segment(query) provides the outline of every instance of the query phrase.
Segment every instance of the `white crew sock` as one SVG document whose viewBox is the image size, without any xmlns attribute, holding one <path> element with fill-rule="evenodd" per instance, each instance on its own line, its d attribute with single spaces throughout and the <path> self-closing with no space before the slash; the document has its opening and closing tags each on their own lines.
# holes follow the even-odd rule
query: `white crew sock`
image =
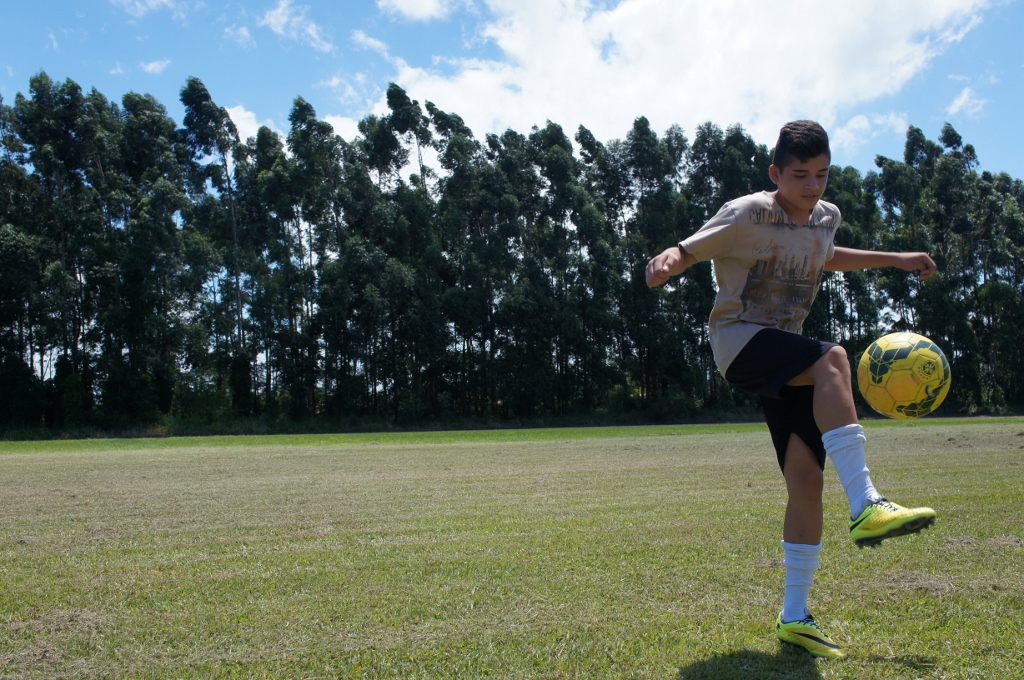
<svg viewBox="0 0 1024 680">
<path fill-rule="evenodd" d="M 813 580 L 814 573 L 819 565 L 819 558 L 822 547 L 821 541 L 817 545 L 788 543 L 782 540 L 784 555 L 784 563 L 786 567 L 786 577 L 784 599 L 781 620 L 786 623 L 805 618 L 809 613 L 807 606 L 809 593 Z"/>
<path fill-rule="evenodd" d="M 846 493 L 850 506 L 851 518 L 856 519 L 868 505 L 882 498 L 881 494 L 874 487 L 871 480 L 869 470 L 866 465 L 865 446 L 866 438 L 863 433 L 863 428 L 858 423 L 837 428 L 823 434 L 822 439 L 826 452 L 831 459 Z"/>
</svg>

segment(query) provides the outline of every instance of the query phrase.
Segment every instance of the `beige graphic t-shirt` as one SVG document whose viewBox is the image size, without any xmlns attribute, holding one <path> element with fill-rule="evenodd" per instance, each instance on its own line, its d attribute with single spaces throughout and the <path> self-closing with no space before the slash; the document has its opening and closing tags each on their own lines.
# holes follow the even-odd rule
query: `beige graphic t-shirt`
<svg viewBox="0 0 1024 680">
<path fill-rule="evenodd" d="M 840 211 L 835 205 L 819 200 L 807 224 L 796 226 L 775 199 L 774 192 L 759 192 L 726 203 L 717 214 L 699 230 L 679 245 L 699 261 L 712 261 L 718 289 L 716 300 L 709 319 L 710 338 L 716 364 L 723 376 L 731 363 L 754 334 L 767 326 L 800 333 L 818 290 L 824 265 L 834 254 L 833 240 L 841 221 Z"/>
</svg>

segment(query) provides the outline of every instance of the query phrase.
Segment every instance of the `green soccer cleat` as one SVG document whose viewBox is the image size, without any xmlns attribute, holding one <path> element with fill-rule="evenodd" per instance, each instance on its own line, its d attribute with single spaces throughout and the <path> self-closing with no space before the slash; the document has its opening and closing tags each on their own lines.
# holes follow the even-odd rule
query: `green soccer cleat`
<svg viewBox="0 0 1024 680">
<path fill-rule="evenodd" d="M 851 537 L 860 549 L 867 546 L 875 547 L 885 539 L 919 532 L 933 525 L 936 520 L 936 512 L 929 507 L 907 508 L 891 502 L 883 498 L 867 506 L 857 518 L 851 522 Z"/>
<path fill-rule="evenodd" d="M 832 641 L 827 634 L 822 631 L 812 615 L 808 614 L 804 619 L 786 623 L 782 622 L 781 615 L 777 618 L 776 629 L 777 637 L 784 642 L 802 647 L 815 656 L 830 659 L 842 659 L 846 656 L 841 647 Z"/>
</svg>

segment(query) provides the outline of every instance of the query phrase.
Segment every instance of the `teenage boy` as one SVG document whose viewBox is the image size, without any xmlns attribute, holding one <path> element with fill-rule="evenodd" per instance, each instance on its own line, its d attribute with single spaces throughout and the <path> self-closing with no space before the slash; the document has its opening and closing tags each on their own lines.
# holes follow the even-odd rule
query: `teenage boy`
<svg viewBox="0 0 1024 680">
<path fill-rule="evenodd" d="M 905 508 L 886 500 L 873 486 L 865 460 L 865 439 L 854 405 L 850 365 L 845 350 L 836 344 L 805 338 L 800 332 L 819 288 L 822 272 L 887 267 L 918 272 L 918 279 L 927 279 L 937 268 L 929 254 L 866 251 L 834 246 L 833 239 L 842 219 L 838 207 L 821 199 L 827 183 L 831 159 L 828 135 L 815 121 L 795 121 L 782 127 L 768 174 L 778 190 L 752 194 L 726 203 L 718 214 L 693 235 L 651 259 L 645 270 L 648 286 L 660 286 L 698 261 L 713 261 L 718 291 L 709 321 L 710 339 L 717 367 L 730 383 L 759 396 L 788 492 L 782 540 L 786 578 L 783 608 L 775 624 L 779 639 L 805 648 L 818 657 L 843 658 L 843 650 L 818 627 L 806 604 L 821 550 L 823 473 L 826 455 L 832 460 L 851 506 L 851 536 L 859 547 L 874 546 L 887 538 L 918 532 L 934 523 L 936 513 L 930 508 Z"/>
</svg>

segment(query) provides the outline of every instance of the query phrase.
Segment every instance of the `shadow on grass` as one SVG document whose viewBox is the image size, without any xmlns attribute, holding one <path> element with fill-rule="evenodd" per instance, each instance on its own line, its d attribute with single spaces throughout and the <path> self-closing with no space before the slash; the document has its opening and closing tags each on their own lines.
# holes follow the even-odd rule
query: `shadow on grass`
<svg viewBox="0 0 1024 680">
<path fill-rule="evenodd" d="M 887 657 L 873 655 L 867 659 L 868 662 L 879 665 L 898 665 L 918 673 L 934 670 L 937 661 L 931 657 L 921 656 Z"/>
<path fill-rule="evenodd" d="M 820 680 L 822 676 L 818 666 L 820 662 L 814 657 L 802 650 L 789 649 L 784 645 L 776 655 L 742 650 L 719 655 L 681 668 L 678 676 L 679 680 Z"/>
</svg>

